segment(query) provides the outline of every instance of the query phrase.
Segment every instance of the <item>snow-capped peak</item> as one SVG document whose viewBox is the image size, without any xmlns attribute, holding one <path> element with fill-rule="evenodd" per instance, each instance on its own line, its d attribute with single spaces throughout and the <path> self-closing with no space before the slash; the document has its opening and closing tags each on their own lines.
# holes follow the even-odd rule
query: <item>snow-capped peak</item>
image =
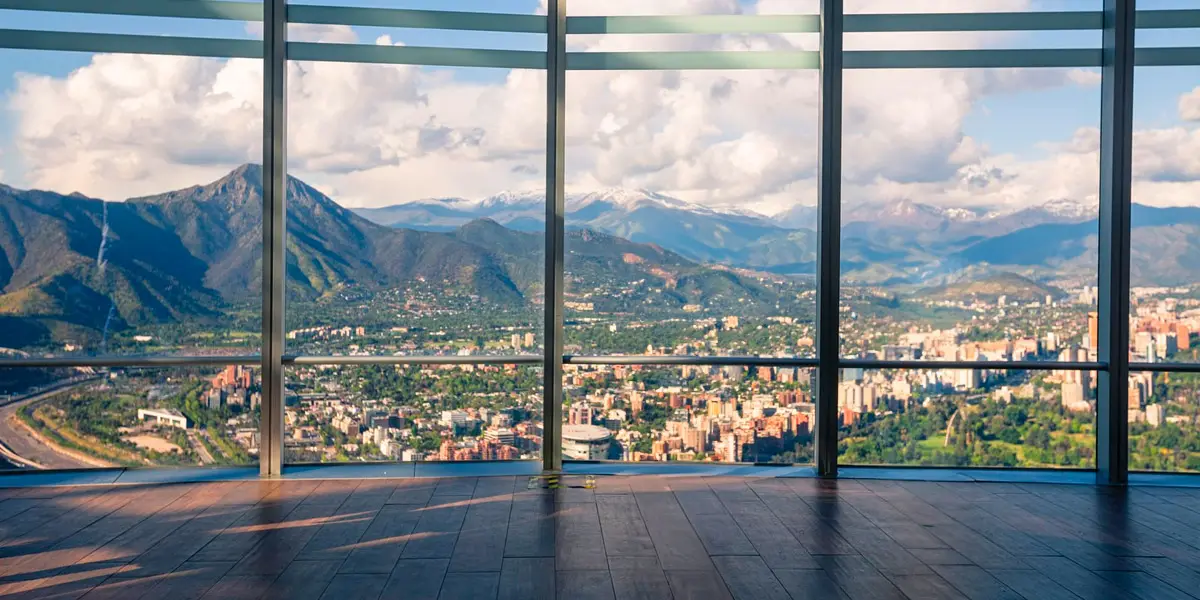
<svg viewBox="0 0 1200 600">
<path fill-rule="evenodd" d="M 1039 208 L 1047 213 L 1051 214 L 1058 217 L 1069 218 L 1081 218 L 1091 216 L 1096 212 L 1096 208 L 1068 199 L 1055 199 L 1042 204 Z"/>
<path fill-rule="evenodd" d="M 603 190 L 578 194 L 572 194 L 568 196 L 569 209 L 578 209 L 599 202 L 607 203 L 627 210 L 631 210 L 643 205 L 656 205 L 696 212 L 713 212 L 709 208 L 684 201 L 664 194 L 643 189 L 611 188 Z"/>
</svg>

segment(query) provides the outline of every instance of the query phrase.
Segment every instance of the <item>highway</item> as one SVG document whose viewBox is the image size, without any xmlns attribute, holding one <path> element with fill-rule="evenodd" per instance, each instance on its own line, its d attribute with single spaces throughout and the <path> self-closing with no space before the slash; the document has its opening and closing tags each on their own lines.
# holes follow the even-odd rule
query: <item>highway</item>
<svg viewBox="0 0 1200 600">
<path fill-rule="evenodd" d="M 16 415 L 21 408 L 31 403 L 39 402 L 99 378 L 91 377 L 80 380 L 68 380 L 42 390 L 32 395 L 18 396 L 6 400 L 0 408 L 0 442 L 6 451 L 0 449 L 0 456 L 11 463 L 18 463 L 12 455 L 33 463 L 33 468 L 60 469 L 95 468 L 101 463 L 89 463 L 55 451 L 38 440 L 24 427 L 18 421 Z"/>
</svg>

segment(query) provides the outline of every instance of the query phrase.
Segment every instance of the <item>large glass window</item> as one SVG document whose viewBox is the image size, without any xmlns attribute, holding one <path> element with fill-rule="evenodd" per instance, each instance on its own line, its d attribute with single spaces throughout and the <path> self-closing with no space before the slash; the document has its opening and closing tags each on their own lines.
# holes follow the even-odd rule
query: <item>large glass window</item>
<svg viewBox="0 0 1200 600">
<path fill-rule="evenodd" d="M 702 29 L 688 15 L 669 22 L 674 34 L 622 34 L 621 16 L 602 29 L 619 33 L 570 35 L 567 42 L 582 67 L 567 74 L 565 342 L 569 354 L 813 356 L 818 81 L 814 56 L 803 54 L 816 49 L 817 35 L 809 32 L 768 34 L 690 35 Z M 681 71 L 670 64 L 681 51 L 698 52 L 714 65 L 730 60 L 741 63 L 736 71 L 700 63 Z M 586 15 L 622 13 L 619 7 L 585 3 L 577 9 Z M 629 60 L 593 68 L 608 52 Z M 771 67 L 781 60 L 796 60 L 796 69 Z"/>
<path fill-rule="evenodd" d="M 564 377 L 563 459 L 590 460 L 807 463 L 812 461 L 812 429 L 815 417 L 811 369 L 767 366 L 628 366 L 622 365 L 566 366 Z"/>
<path fill-rule="evenodd" d="M 1095 372 L 1082 371 L 926 370 L 879 370 L 843 369 L 838 387 L 839 457 L 840 464 L 911 465 L 954 467 L 1058 467 L 1095 468 Z"/>
<path fill-rule="evenodd" d="M 291 366 L 286 371 L 285 460 L 292 463 L 367 461 L 448 461 L 537 459 L 542 449 L 542 380 L 540 368 L 511 365 L 365 365 L 357 366 Z"/>
<path fill-rule="evenodd" d="M 248 176 L 262 156 L 262 64 L 256 59 L 0 50 L 0 84 L 5 99 L 0 116 L 0 347 L 18 355 L 209 355 L 257 353 L 261 328 L 261 188 Z"/>
<path fill-rule="evenodd" d="M 55 369 L 17 368 L 0 369 L 0 440 L 3 444 L 0 467 L 53 469 L 185 465 L 198 466 L 243 465 L 258 461 L 261 384 L 257 368 L 233 365 L 225 367 L 163 368 L 61 368 Z"/>
<path fill-rule="evenodd" d="M 304 61 L 289 63 L 288 303 L 286 336 L 289 352 L 313 355 L 503 355 L 540 353 L 543 305 L 545 186 L 545 110 L 545 74 L 537 71 L 379 65 Z"/>
<path fill-rule="evenodd" d="M 842 273 L 844 303 L 842 349 L 846 356 L 897 359 L 1014 361 L 1019 360 L 1094 360 L 1098 342 L 1096 324 L 1099 76 L 1089 70 L 859 70 L 846 73 L 845 181 L 843 198 Z"/>
<path fill-rule="evenodd" d="M 535 0 L 301 0 L 286 4 L 286 57 L 264 46 L 261 2 L 127 3 L 112 7 L 8 3 L 0 47 L 0 414 L 0 455 L 12 467 L 248 464 L 259 452 L 263 299 L 283 300 L 285 462 L 536 459 L 549 443 L 568 460 L 811 462 L 816 363 L 842 361 L 836 383 L 839 455 L 845 464 L 1093 468 L 1101 398 L 1093 368 L 1102 368 L 1099 257 L 1101 98 L 1099 0 L 998 0 L 984 5 L 846 0 L 841 128 L 825 130 L 842 150 L 838 273 L 818 272 L 819 2 L 642 3 L 570 0 L 564 98 L 547 98 L 547 7 Z M 1193 5 L 1183 0 L 1145 0 L 1138 15 L 1129 306 L 1129 467 L 1142 471 L 1198 471 L 1193 363 L 1200 366 L 1200 300 L 1197 203 L 1200 73 Z M 285 126 L 271 133 L 287 148 L 283 287 L 263 292 L 264 110 L 264 59 L 286 69 Z M 562 306 L 546 306 L 547 157 L 565 160 L 565 244 Z M 543 354 L 547 309 L 563 316 L 562 439 L 542 440 Z M 565 103 L 565 148 L 547 147 L 547 100 Z M 839 282 L 838 314 L 816 315 L 816 282 Z M 837 356 L 816 355 L 816 323 L 840 325 Z M 1045 361 L 1044 370 L 1018 370 L 1005 363 Z M 663 356 L 713 361 L 684 366 Z"/>
<path fill-rule="evenodd" d="M 1134 186 L 1132 220 L 1130 358 L 1136 362 L 1200 362 L 1197 339 L 1193 334 L 1200 331 L 1200 273 L 1196 269 L 1200 248 L 1194 244 L 1200 231 L 1200 167 L 1194 162 L 1195 152 L 1200 146 L 1200 67 L 1141 67 L 1135 72 Z"/>
</svg>

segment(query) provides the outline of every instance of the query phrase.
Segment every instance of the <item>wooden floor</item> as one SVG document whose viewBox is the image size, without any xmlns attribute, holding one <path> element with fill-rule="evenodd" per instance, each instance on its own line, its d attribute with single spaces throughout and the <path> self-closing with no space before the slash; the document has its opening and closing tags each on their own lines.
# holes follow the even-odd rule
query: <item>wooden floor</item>
<svg viewBox="0 0 1200 600">
<path fill-rule="evenodd" d="M 1200 598 L 1200 490 L 1146 487 L 1114 492 L 1088 486 L 788 479 L 635 477 L 598 477 L 597 489 L 528 490 L 524 477 L 429 479 L 238 482 L 165 485 L 0 489 L 0 596 L 8 598 L 334 598 L 514 598 L 844 599 L 941 598 L 1058 600 L 1075 598 L 1163 600 Z"/>
</svg>

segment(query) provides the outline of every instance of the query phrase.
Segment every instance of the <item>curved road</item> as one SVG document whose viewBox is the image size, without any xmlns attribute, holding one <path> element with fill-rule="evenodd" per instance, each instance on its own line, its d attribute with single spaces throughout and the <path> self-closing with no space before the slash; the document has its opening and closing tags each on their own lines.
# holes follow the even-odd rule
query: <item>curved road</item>
<svg viewBox="0 0 1200 600">
<path fill-rule="evenodd" d="M 95 468 L 96 466 L 57 452 L 36 439 L 19 422 L 16 417 L 18 410 L 31 403 L 39 402 L 88 382 L 87 380 L 60 387 L 4 405 L 0 409 L 0 442 L 17 456 L 36 463 L 47 469 L 62 469 Z"/>
</svg>

